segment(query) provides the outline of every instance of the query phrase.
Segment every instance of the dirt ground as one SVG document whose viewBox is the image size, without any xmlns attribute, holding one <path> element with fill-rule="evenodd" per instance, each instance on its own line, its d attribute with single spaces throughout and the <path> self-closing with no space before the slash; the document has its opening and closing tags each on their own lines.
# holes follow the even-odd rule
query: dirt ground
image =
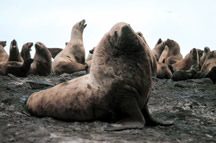
<svg viewBox="0 0 216 143">
<path fill-rule="evenodd" d="M 11 75 L 9 76 L 0 76 L 0 143 L 7 143 L 16 142 L 21 143 L 27 142 L 42 143 L 57 142 L 61 143 L 86 142 L 114 142 L 119 143 L 123 142 L 150 143 L 172 142 L 173 143 L 180 142 L 185 143 L 187 142 L 206 143 L 216 142 L 216 86 L 208 79 L 199 79 L 174 82 L 171 80 L 165 80 L 154 78 L 153 79 L 152 95 L 149 102 L 149 106 L 152 113 L 156 118 L 163 120 L 174 120 L 174 125 L 166 127 L 161 126 L 151 127 L 146 127 L 141 130 L 128 130 L 112 132 L 107 132 L 103 129 L 109 124 L 107 123 L 97 121 L 93 122 L 65 122 L 49 118 L 40 118 L 24 115 L 22 106 L 27 97 L 32 93 L 55 85 L 59 83 L 85 74 L 85 72 L 79 72 L 74 74 L 64 74 L 60 76 L 51 75 L 46 77 L 38 76 L 29 76 L 25 78 L 18 78 Z"/>
</svg>

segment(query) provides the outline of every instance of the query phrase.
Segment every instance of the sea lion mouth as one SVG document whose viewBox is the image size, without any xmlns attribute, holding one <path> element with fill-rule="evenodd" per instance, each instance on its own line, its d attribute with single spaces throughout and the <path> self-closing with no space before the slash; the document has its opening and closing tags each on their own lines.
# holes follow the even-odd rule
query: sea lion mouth
<svg viewBox="0 0 216 143">
<path fill-rule="evenodd" d="M 17 47 L 17 43 L 16 40 L 14 40 L 10 43 L 12 44 L 12 48 L 16 48 Z"/>
</svg>

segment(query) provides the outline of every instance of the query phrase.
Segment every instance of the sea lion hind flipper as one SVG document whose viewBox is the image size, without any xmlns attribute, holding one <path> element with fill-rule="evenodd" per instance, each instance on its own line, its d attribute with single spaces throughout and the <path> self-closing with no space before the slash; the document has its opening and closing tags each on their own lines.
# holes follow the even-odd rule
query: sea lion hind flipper
<svg viewBox="0 0 216 143">
<path fill-rule="evenodd" d="M 159 125 L 164 126 L 170 126 L 174 124 L 174 121 L 160 121 L 156 119 L 154 119 L 150 113 L 147 104 L 142 110 L 142 112 L 144 116 L 146 123 L 145 125 L 148 126 L 155 126 Z"/>
<path fill-rule="evenodd" d="M 140 109 L 136 100 L 134 97 L 124 97 L 123 101 L 119 104 L 120 109 L 119 109 L 123 119 L 122 119 L 119 121 L 117 123 L 108 125 L 104 130 L 107 131 L 119 131 L 129 129 L 143 129 L 145 122 L 145 120 Z"/>
</svg>

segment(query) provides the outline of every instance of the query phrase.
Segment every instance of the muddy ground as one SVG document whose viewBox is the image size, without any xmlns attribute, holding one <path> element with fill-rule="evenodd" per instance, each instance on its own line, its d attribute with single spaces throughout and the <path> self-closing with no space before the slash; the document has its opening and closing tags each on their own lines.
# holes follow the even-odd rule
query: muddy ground
<svg viewBox="0 0 216 143">
<path fill-rule="evenodd" d="M 51 75 L 47 77 L 37 76 L 29 76 L 26 78 L 18 78 L 11 75 L 9 76 L 0 76 L 0 143 L 21 142 L 35 142 L 41 143 L 58 142 L 62 143 L 85 142 L 136 142 L 140 143 L 144 142 L 148 143 L 155 142 L 184 142 L 199 142 L 205 143 L 216 142 L 216 86 L 208 79 L 200 79 L 175 82 L 171 80 L 165 80 L 154 78 L 153 79 L 152 95 L 149 102 L 149 106 L 154 116 L 162 120 L 166 120 L 169 119 L 174 120 L 174 125 L 167 127 L 160 126 L 152 127 L 146 127 L 141 130 L 128 130 L 112 132 L 107 132 L 103 129 L 109 124 L 97 121 L 93 122 L 65 122 L 49 118 L 40 118 L 28 116 L 23 113 L 22 105 L 28 96 L 32 93 L 44 89 L 62 82 L 85 74 L 85 72 L 80 72 L 75 74 L 64 74 L 60 76 Z M 34 82 L 38 80 L 38 84 Z"/>
</svg>

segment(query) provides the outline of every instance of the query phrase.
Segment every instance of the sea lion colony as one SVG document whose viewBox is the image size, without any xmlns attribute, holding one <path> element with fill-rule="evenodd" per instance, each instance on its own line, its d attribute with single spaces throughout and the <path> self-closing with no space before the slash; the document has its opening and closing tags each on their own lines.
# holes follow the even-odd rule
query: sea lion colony
<svg viewBox="0 0 216 143">
<path fill-rule="evenodd" d="M 141 32 L 134 32 L 132 28 L 126 23 L 119 23 L 113 26 L 111 30 L 104 36 L 97 46 L 90 51 L 91 56 L 86 60 L 84 59 L 85 55 L 82 36 L 86 25 L 85 20 L 81 20 L 74 25 L 71 32 L 71 38 L 64 49 L 49 49 L 42 43 L 38 41 L 35 45 L 36 52 L 33 60 L 30 56 L 30 49 L 33 43 L 28 42 L 23 45 L 22 52 L 18 54 L 18 45 L 15 39 L 11 41 L 10 51 L 9 56 L 4 49 L 6 42 L 0 42 L 0 74 L 3 75 L 13 74 L 22 77 L 31 74 L 46 76 L 52 72 L 56 74 L 71 73 L 78 71 L 86 70 L 89 74 L 58 85 L 49 89 L 37 92 L 30 95 L 26 102 L 25 108 L 30 114 L 41 117 L 48 116 L 63 120 L 78 121 L 86 121 L 99 120 L 111 122 L 118 121 L 118 124 L 112 124 L 106 130 L 119 130 L 136 128 L 143 128 L 144 125 L 171 125 L 172 123 L 157 121 L 152 118 L 148 110 L 147 104 L 150 96 L 151 86 L 151 77 L 155 76 L 159 78 L 164 78 L 176 80 L 184 80 L 194 78 L 210 78 L 215 84 L 216 80 L 216 51 L 212 51 L 207 47 L 203 50 L 194 48 L 183 58 L 180 52 L 180 46 L 176 41 L 169 39 L 165 41 L 159 39 L 154 48 L 151 50 Z M 51 61 L 51 57 L 55 57 L 54 62 Z M 52 100 L 55 95 L 56 100 Z"/>
</svg>

